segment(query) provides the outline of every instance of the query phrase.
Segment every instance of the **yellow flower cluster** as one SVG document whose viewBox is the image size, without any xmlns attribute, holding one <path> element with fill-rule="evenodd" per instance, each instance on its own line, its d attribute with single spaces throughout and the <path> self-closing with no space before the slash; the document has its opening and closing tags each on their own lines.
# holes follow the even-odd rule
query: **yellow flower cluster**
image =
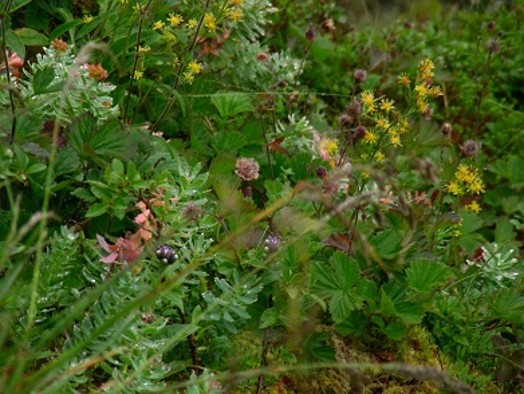
<svg viewBox="0 0 524 394">
<path fill-rule="evenodd" d="M 425 114 L 431 110 L 428 102 L 428 98 L 435 98 L 443 94 L 439 86 L 432 86 L 432 79 L 434 76 L 434 72 L 435 64 L 429 59 L 421 60 L 418 65 L 417 79 L 414 90 L 417 108 L 420 113 Z M 403 74 L 398 79 L 399 83 L 406 87 L 410 87 L 410 81 L 408 75 Z"/>
<path fill-rule="evenodd" d="M 455 170 L 454 178 L 447 186 L 448 192 L 456 196 L 461 196 L 467 193 L 472 194 L 480 194 L 484 192 L 484 184 L 478 172 L 478 169 L 468 165 L 463 164 L 458 166 L 456 172 Z M 476 209 L 477 204 L 472 207 Z"/>
<path fill-rule="evenodd" d="M 361 102 L 364 106 L 364 113 L 372 113 L 376 111 L 376 108 L 374 96 L 373 92 L 369 91 L 364 91 L 361 96 Z"/>
<path fill-rule="evenodd" d="M 204 17 L 204 25 L 210 33 L 215 31 L 217 27 L 216 20 L 213 14 L 211 13 L 207 13 Z"/>
<path fill-rule="evenodd" d="M 194 80 L 195 75 L 196 75 L 200 74 L 203 70 L 203 66 L 195 60 L 192 60 L 188 63 L 186 71 L 183 74 L 184 79 L 187 83 L 192 84 Z"/>
</svg>

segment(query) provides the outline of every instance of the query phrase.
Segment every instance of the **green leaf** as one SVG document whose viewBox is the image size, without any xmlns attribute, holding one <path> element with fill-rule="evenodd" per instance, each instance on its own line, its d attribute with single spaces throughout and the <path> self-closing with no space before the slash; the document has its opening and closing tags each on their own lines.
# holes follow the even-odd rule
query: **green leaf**
<svg viewBox="0 0 524 394">
<path fill-rule="evenodd" d="M 403 302 L 395 305 L 395 315 L 397 316 L 405 322 L 408 323 L 416 324 L 420 323 L 424 314 L 424 309 L 419 305 L 408 302 Z"/>
<path fill-rule="evenodd" d="M 333 320 L 338 323 L 347 318 L 352 311 L 361 307 L 363 301 L 356 291 L 355 286 L 360 277 L 359 267 L 357 262 L 341 252 L 337 252 L 331 258 L 328 264 L 318 262 L 314 264 L 312 278 L 313 282 L 312 286 L 312 290 L 323 297 L 330 297 L 329 305 Z"/>
<path fill-rule="evenodd" d="M 444 283 L 453 273 L 451 269 L 442 263 L 426 260 L 419 260 L 419 261 L 412 262 L 406 272 L 407 276 L 407 281 L 410 287 L 417 291 L 424 292 L 431 290 L 431 289 Z"/>
<path fill-rule="evenodd" d="M 27 170 L 27 174 L 32 174 L 40 172 L 45 170 L 47 167 L 45 164 L 41 163 L 34 163 L 36 164 L 32 164 Z"/>
<path fill-rule="evenodd" d="M 50 35 L 50 39 L 55 39 L 60 37 L 66 32 L 83 23 L 83 21 L 81 20 L 76 19 L 71 21 L 70 21 L 58 26 L 52 31 Z"/>
<path fill-rule="evenodd" d="M 395 307 L 393 301 L 388 296 L 384 290 L 382 288 L 381 292 L 380 307 L 380 311 L 383 315 L 388 316 L 394 315 L 395 313 Z"/>
<path fill-rule="evenodd" d="M 252 108 L 250 100 L 248 95 L 243 93 L 219 93 L 214 95 L 211 100 L 217 109 L 219 113 L 222 118 L 226 118 L 242 113 L 247 112 L 251 112 Z"/>
<path fill-rule="evenodd" d="M 29 28 L 25 27 L 15 30 L 15 33 L 20 39 L 25 46 L 45 46 L 49 44 L 49 38 L 43 34 Z"/>
<path fill-rule="evenodd" d="M 524 324 L 524 298 L 516 288 L 503 288 L 496 293 L 493 302 L 493 317 L 507 320 L 517 325 L 521 325 Z"/>
<path fill-rule="evenodd" d="M 382 330 L 389 338 L 395 341 L 402 339 L 405 335 L 405 327 L 400 323 L 401 322 L 395 321 L 388 325 L 384 328 Z"/>
<path fill-rule="evenodd" d="M 396 231 L 392 230 L 387 230 L 379 233 L 370 241 L 375 248 L 377 252 L 382 258 L 387 259 L 391 259 L 395 258 L 401 249 L 401 244 L 402 238 Z"/>
<path fill-rule="evenodd" d="M 19 36 L 15 34 L 16 33 L 12 30 L 10 29 L 6 31 L 6 38 L 7 46 L 13 51 L 11 52 L 15 52 L 21 57 L 19 58 L 25 59 L 26 53 L 25 45 L 23 43 Z"/>
<path fill-rule="evenodd" d="M 269 327 L 274 326 L 279 322 L 279 314 L 277 308 L 273 307 L 265 310 L 262 314 L 260 318 L 259 327 L 260 329 L 264 329 Z"/>
<path fill-rule="evenodd" d="M 34 94 L 38 95 L 46 92 L 46 88 L 54 81 L 55 77 L 55 72 L 51 66 L 45 66 L 44 68 L 37 70 L 34 76 L 33 80 L 33 84 Z"/>
<path fill-rule="evenodd" d="M 515 237 L 514 227 L 509 218 L 505 216 L 500 217 L 496 220 L 495 237 L 495 242 L 500 243 L 505 243 L 513 241 Z"/>
<path fill-rule="evenodd" d="M 85 215 L 85 217 L 89 218 L 92 217 L 97 217 L 102 215 L 106 213 L 108 208 L 106 204 L 102 203 L 96 203 L 89 208 Z"/>
</svg>

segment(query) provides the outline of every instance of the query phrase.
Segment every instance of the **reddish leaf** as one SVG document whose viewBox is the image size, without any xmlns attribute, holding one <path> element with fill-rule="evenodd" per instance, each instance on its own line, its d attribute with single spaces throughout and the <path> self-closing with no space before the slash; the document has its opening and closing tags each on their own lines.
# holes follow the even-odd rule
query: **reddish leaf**
<svg viewBox="0 0 524 394">
<path fill-rule="evenodd" d="M 351 250 L 352 241 L 352 237 L 347 235 L 346 233 L 336 233 L 331 235 L 323 241 L 323 245 L 337 249 L 349 253 Z"/>
</svg>

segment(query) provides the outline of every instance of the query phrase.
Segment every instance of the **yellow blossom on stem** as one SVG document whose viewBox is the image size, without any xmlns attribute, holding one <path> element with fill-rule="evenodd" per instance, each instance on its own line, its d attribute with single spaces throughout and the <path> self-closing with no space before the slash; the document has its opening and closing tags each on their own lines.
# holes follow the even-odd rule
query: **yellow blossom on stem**
<svg viewBox="0 0 524 394">
<path fill-rule="evenodd" d="M 380 109 L 388 113 L 394 109 L 394 101 L 392 100 L 386 99 L 382 99 L 380 105 Z"/>
<path fill-rule="evenodd" d="M 425 113 L 430 109 L 429 104 L 423 100 L 417 100 L 417 107 L 420 113 L 424 114 Z"/>
<path fill-rule="evenodd" d="M 471 193 L 475 194 L 479 194 L 485 192 L 484 187 L 484 185 L 481 179 L 477 178 L 470 182 L 467 188 L 467 190 Z"/>
<path fill-rule="evenodd" d="M 472 169 L 467 165 L 462 164 L 457 167 L 457 169 L 455 173 L 455 178 L 458 180 L 466 183 L 470 183 L 475 179 L 477 175 L 476 171 Z"/>
<path fill-rule="evenodd" d="M 425 98 L 429 93 L 429 91 L 426 85 L 422 83 L 421 84 L 417 84 L 414 89 L 416 93 L 418 98 Z"/>
<path fill-rule="evenodd" d="M 187 71 L 183 73 L 183 77 L 186 82 L 190 84 L 192 84 L 194 80 L 194 75 L 191 71 Z"/>
<path fill-rule="evenodd" d="M 471 212 L 478 213 L 481 211 L 481 207 L 480 206 L 477 202 L 478 201 L 474 201 L 467 205 L 466 204 L 466 209 L 470 210 Z"/>
<path fill-rule="evenodd" d="M 406 75 L 408 74 L 402 73 L 398 78 L 398 83 L 399 83 L 405 87 L 409 87 L 410 83 L 411 83 L 410 78 Z"/>
<path fill-rule="evenodd" d="M 464 191 L 458 182 L 454 181 L 451 181 L 447 186 L 447 188 L 448 192 L 456 196 L 460 196 L 464 194 Z"/>
<path fill-rule="evenodd" d="M 376 121 L 376 126 L 384 130 L 388 129 L 390 126 L 390 124 L 388 120 L 384 118 L 378 118 Z"/>
<path fill-rule="evenodd" d="M 143 77 L 143 72 L 138 70 L 135 70 L 133 77 L 133 79 L 137 80 Z"/>
<path fill-rule="evenodd" d="M 362 93 L 361 98 L 361 102 L 365 105 L 367 113 L 368 112 L 374 112 L 375 110 L 375 105 L 374 96 L 373 92 L 369 91 L 366 91 Z"/>
<path fill-rule="evenodd" d="M 183 22 L 183 18 L 179 15 L 178 14 L 170 13 L 169 16 L 168 20 L 172 27 L 177 27 Z"/>
<path fill-rule="evenodd" d="M 197 20 L 192 18 L 193 19 L 189 19 L 187 23 L 186 22 L 186 26 L 190 29 L 192 29 L 194 28 L 198 25 L 198 21 Z"/>
<path fill-rule="evenodd" d="M 83 17 L 83 21 L 86 25 L 87 24 L 93 21 L 94 19 L 94 17 L 90 15 L 86 15 Z"/>
<path fill-rule="evenodd" d="M 148 46 L 144 46 L 146 47 L 139 46 L 139 49 L 138 50 L 139 54 L 144 54 L 150 52 L 151 48 Z"/>
<path fill-rule="evenodd" d="M 405 118 L 403 118 L 398 121 L 398 129 L 401 134 L 402 134 L 408 131 L 409 129 L 409 121 Z"/>
<path fill-rule="evenodd" d="M 242 19 L 243 15 L 243 12 L 239 10 L 229 10 L 227 14 L 228 18 L 234 21 L 238 21 Z"/>
<path fill-rule="evenodd" d="M 363 138 L 365 142 L 371 144 L 375 143 L 378 139 L 377 135 L 374 132 L 367 130 Z"/>
<path fill-rule="evenodd" d="M 191 60 L 187 66 L 189 70 L 192 74 L 197 75 L 201 73 L 203 69 L 203 67 L 201 64 L 194 60 Z"/>
<path fill-rule="evenodd" d="M 215 31 L 217 26 L 215 17 L 212 14 L 208 13 L 204 15 L 204 26 L 209 30 L 207 31 L 213 32 Z"/>
<path fill-rule="evenodd" d="M 162 21 L 156 21 L 153 25 L 153 30 L 161 30 L 165 28 L 165 23 Z"/>
<path fill-rule="evenodd" d="M 178 39 L 175 34 L 170 31 L 166 30 L 162 32 L 162 33 L 166 41 L 174 43 L 178 41 Z"/>
<path fill-rule="evenodd" d="M 399 135 L 397 134 L 399 133 L 395 133 L 395 134 L 390 135 L 390 141 L 392 145 L 396 148 L 402 146 L 401 140 Z"/>
<path fill-rule="evenodd" d="M 231 0 L 231 5 L 235 6 L 239 6 L 243 4 L 244 2 L 244 0 Z"/>
<path fill-rule="evenodd" d="M 434 75 L 433 71 L 435 67 L 433 62 L 429 59 L 425 59 L 421 61 L 420 60 L 418 67 L 418 75 L 419 79 L 424 80 L 431 79 Z"/>
<path fill-rule="evenodd" d="M 381 151 L 377 151 L 374 155 L 374 159 L 375 159 L 377 163 L 383 163 L 385 160 L 385 155 Z"/>
<path fill-rule="evenodd" d="M 440 87 L 441 86 L 434 86 L 429 89 L 429 96 L 431 96 L 433 98 L 440 97 L 438 96 L 443 96 L 443 93 Z"/>
</svg>

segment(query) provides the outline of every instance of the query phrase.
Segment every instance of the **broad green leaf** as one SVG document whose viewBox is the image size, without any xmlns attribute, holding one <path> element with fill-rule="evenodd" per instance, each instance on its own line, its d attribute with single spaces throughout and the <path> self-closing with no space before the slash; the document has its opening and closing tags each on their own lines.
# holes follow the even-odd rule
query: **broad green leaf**
<svg viewBox="0 0 524 394">
<path fill-rule="evenodd" d="M 49 38 L 45 35 L 34 30 L 26 27 L 18 29 L 14 32 L 26 46 L 45 46 L 49 44 Z"/>
<path fill-rule="evenodd" d="M 515 237 L 514 227 L 509 218 L 505 216 L 501 216 L 496 221 L 495 236 L 495 242 L 500 243 L 505 243 L 513 241 Z"/>
<path fill-rule="evenodd" d="M 424 314 L 424 309 L 419 305 L 408 302 L 402 302 L 404 303 L 395 304 L 395 315 L 397 316 L 405 322 L 408 323 L 416 324 L 420 323 Z"/>
<path fill-rule="evenodd" d="M 217 109 L 219 113 L 222 118 L 227 118 L 238 114 L 252 111 L 251 103 L 248 95 L 244 93 L 219 93 L 213 96 L 211 100 Z"/>
<path fill-rule="evenodd" d="M 92 217 L 97 217 L 102 215 L 106 213 L 108 208 L 106 204 L 102 203 L 96 203 L 89 208 L 85 215 L 85 217 L 89 218 Z"/>
<path fill-rule="evenodd" d="M 273 307 L 265 310 L 262 314 L 260 318 L 259 327 L 260 329 L 264 329 L 275 325 L 279 322 L 279 314 L 277 308 Z"/>
<path fill-rule="evenodd" d="M 394 315 L 395 313 L 395 307 L 392 300 L 391 300 L 383 289 L 382 289 L 381 293 L 380 306 L 380 311 L 383 315 L 388 316 Z"/>
<path fill-rule="evenodd" d="M 21 39 L 20 38 L 13 30 L 10 29 L 6 31 L 6 37 L 7 47 L 9 47 L 10 48 L 12 52 L 16 52 L 20 58 L 25 59 L 26 55 L 26 51 L 25 46 Z"/>
<path fill-rule="evenodd" d="M 394 321 L 388 325 L 384 328 L 382 330 L 389 338 L 395 341 L 403 338 L 405 334 L 405 327 L 400 322 L 396 321 Z"/>
<path fill-rule="evenodd" d="M 332 315 L 333 320 L 337 323 L 343 322 L 349 315 L 353 310 L 358 309 L 362 306 L 362 300 L 355 292 L 338 290 L 339 291 L 334 292 L 331 299 L 329 303 L 330 311 Z"/>
<path fill-rule="evenodd" d="M 451 269 L 442 263 L 426 260 L 420 260 L 412 263 L 410 265 L 406 272 L 407 276 L 407 281 L 410 287 L 417 291 L 424 292 L 429 291 L 433 288 L 443 284 L 453 273 Z"/>
</svg>

